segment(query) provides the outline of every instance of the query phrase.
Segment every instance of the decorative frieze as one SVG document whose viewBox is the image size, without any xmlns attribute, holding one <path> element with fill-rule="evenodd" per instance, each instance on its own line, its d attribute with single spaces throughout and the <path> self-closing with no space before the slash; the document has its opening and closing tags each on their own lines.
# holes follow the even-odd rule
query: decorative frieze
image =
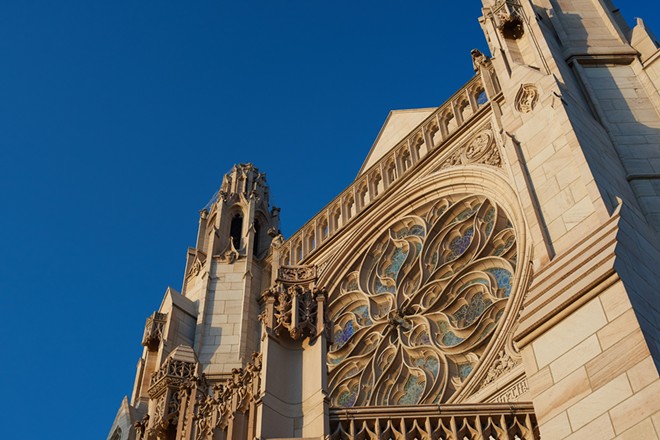
<svg viewBox="0 0 660 440">
<path fill-rule="evenodd" d="M 315 280 L 317 276 L 317 267 L 312 265 L 310 266 L 283 266 L 278 269 L 278 280 L 287 283 L 306 283 Z"/>
<path fill-rule="evenodd" d="M 502 159 L 498 148 L 494 140 L 494 135 L 489 127 L 479 133 L 467 143 L 457 149 L 446 159 L 442 162 L 438 169 L 442 169 L 460 165 L 479 164 L 483 164 L 498 167 L 502 167 Z"/>
</svg>

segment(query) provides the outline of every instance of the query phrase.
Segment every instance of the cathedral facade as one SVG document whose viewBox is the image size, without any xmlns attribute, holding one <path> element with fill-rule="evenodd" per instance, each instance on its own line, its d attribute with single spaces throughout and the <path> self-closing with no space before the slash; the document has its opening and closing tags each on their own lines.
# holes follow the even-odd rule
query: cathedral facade
<svg viewBox="0 0 660 440">
<path fill-rule="evenodd" d="M 640 19 L 631 29 L 609 0 L 484 0 L 480 21 L 491 55 L 472 50 L 475 76 L 439 108 L 391 111 L 354 182 L 288 239 L 279 232 L 279 210 L 270 205 L 266 176 L 251 164 L 236 165 L 226 174 L 214 199 L 201 211 L 196 246 L 189 249 L 181 293 L 169 287 L 158 309 L 147 318 L 132 397 L 123 400 L 109 434 L 109 440 L 238 440 L 291 438 L 477 440 L 660 438 L 660 197 L 660 44 Z"/>
</svg>

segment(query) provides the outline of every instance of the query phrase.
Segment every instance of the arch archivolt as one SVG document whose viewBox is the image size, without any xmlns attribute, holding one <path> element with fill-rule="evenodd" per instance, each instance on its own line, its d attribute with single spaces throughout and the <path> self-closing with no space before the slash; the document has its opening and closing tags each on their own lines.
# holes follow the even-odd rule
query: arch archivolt
<svg viewBox="0 0 660 440">
<path fill-rule="evenodd" d="M 331 405 L 336 407 L 456 403 L 468 400 L 484 381 L 489 367 L 505 349 L 506 335 L 511 334 L 521 304 L 529 268 L 530 253 L 524 216 L 514 191 L 500 173 L 477 166 L 468 166 L 434 173 L 410 185 L 378 206 L 360 221 L 326 263 L 318 283 L 329 287 L 329 317 L 333 322 L 333 343 L 328 352 L 328 380 Z"/>
</svg>

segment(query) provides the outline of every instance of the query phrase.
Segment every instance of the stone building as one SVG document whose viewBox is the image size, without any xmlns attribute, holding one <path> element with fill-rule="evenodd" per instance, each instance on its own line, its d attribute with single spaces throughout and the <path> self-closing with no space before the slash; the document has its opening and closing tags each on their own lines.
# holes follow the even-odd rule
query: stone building
<svg viewBox="0 0 660 440">
<path fill-rule="evenodd" d="M 123 401 L 108 436 L 109 440 L 298 438 L 365 439 L 651 439 L 660 438 L 660 299 L 656 286 L 660 285 L 660 56 L 658 41 L 640 19 L 631 30 L 609 0 L 483 0 L 481 23 L 491 56 L 472 51 L 476 75 L 439 108 L 391 111 L 354 182 L 287 240 L 278 231 L 278 210 L 269 205 L 269 190 L 263 173 L 250 164 L 237 165 L 225 176 L 216 197 L 201 213 L 196 246 L 188 251 L 182 290 L 168 289 L 158 310 L 147 319 L 133 393 Z"/>
</svg>

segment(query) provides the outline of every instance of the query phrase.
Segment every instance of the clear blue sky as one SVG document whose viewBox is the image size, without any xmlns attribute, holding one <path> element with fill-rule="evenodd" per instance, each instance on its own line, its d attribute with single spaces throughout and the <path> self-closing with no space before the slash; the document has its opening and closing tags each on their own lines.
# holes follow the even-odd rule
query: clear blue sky
<svg viewBox="0 0 660 440">
<path fill-rule="evenodd" d="M 0 375 L 4 439 L 100 439 L 106 436 L 123 396 L 131 392 L 145 318 L 157 308 L 168 284 L 180 290 L 186 248 L 194 244 L 199 209 L 204 206 L 234 162 L 253 162 L 267 174 L 275 204 L 282 208 L 282 229 L 287 237 L 352 181 L 390 109 L 438 106 L 473 75 L 469 49 L 487 49 L 477 21 L 481 2 L 420 1 L 416 2 L 222 1 L 20 1 L 0 3 L 0 226 L 1 348 Z M 660 34 L 657 1 L 618 0 L 627 19 L 641 15 Z"/>
</svg>

